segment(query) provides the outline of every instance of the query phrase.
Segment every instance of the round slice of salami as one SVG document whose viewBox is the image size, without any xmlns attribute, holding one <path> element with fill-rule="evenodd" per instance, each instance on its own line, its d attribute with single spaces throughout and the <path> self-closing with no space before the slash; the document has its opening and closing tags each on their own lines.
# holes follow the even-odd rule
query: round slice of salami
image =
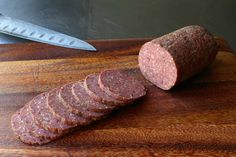
<svg viewBox="0 0 236 157">
<path fill-rule="evenodd" d="M 34 98 L 33 99 L 29 105 L 29 114 L 31 114 L 32 115 L 35 122 L 37 124 L 43 128 L 50 131 L 54 133 L 61 134 L 68 131 L 70 128 L 76 126 L 74 125 L 69 125 L 65 124 L 56 116 L 51 112 L 47 104 L 48 94 L 49 93 L 44 93 L 39 95 Z"/>
<path fill-rule="evenodd" d="M 90 110 L 90 106 L 94 106 L 95 109 L 96 107 L 98 111 L 100 107 L 100 112 L 103 108 L 104 111 L 106 109 L 110 111 L 112 110 L 108 107 L 104 106 L 104 105 L 92 100 L 92 98 L 88 98 L 86 94 L 82 94 L 83 96 L 83 98 L 79 98 L 79 99 L 73 95 L 72 90 L 73 84 L 71 83 L 69 84 L 67 84 L 62 87 L 61 87 L 59 95 L 64 105 L 72 112 L 76 114 L 80 115 L 86 119 L 88 119 L 88 121 L 93 120 L 102 119 L 100 118 L 104 116 L 104 113 L 95 112 Z M 84 88 L 80 87 L 79 88 L 78 92 L 81 94 L 84 90 Z M 82 81 L 79 85 L 83 84 Z M 78 87 L 74 87 L 77 88 L 78 90 Z M 76 94 L 78 95 L 77 91 Z"/>
<path fill-rule="evenodd" d="M 158 87 L 164 90 L 168 90 L 185 80 L 195 75 L 200 72 L 208 66 L 213 62 L 216 56 L 218 50 L 218 46 L 215 39 L 213 35 L 204 28 L 200 26 L 188 26 L 175 31 L 153 40 L 144 44 L 140 50 L 138 60 L 140 69 L 144 77 Z"/>
<path fill-rule="evenodd" d="M 87 93 L 95 100 L 102 103 L 116 107 L 119 106 L 125 105 L 126 103 L 122 101 L 118 100 L 113 97 L 109 95 L 100 88 L 98 82 L 98 75 L 96 74 L 89 74 L 84 81 L 84 86 L 86 90 Z"/>
<path fill-rule="evenodd" d="M 22 121 L 23 117 L 21 117 L 21 112 L 23 109 L 23 107 L 20 111 L 19 109 L 16 113 L 15 112 L 11 118 L 11 125 L 14 132 L 21 141 L 27 144 L 36 145 L 40 145 L 45 144 L 51 142 L 51 140 L 47 139 L 45 139 L 33 136 L 31 132 L 32 132 L 32 128 L 28 128 L 24 120 L 23 119 Z"/>
<path fill-rule="evenodd" d="M 121 70 L 106 70 L 102 72 L 101 72 L 99 76 L 98 82 L 101 89 L 109 95 L 117 99 L 122 101 L 129 102 L 133 101 L 146 95 L 146 91 L 145 87 L 141 84 L 141 82 L 125 73 Z"/>
<path fill-rule="evenodd" d="M 56 139 L 59 135 L 51 132 L 42 128 L 38 125 L 35 122 L 31 114 L 29 114 L 30 110 L 28 104 L 21 112 L 21 120 L 24 121 L 26 127 L 29 128 L 30 128 L 31 133 L 36 137 L 42 138 L 45 139 L 52 140 Z"/>
<path fill-rule="evenodd" d="M 58 89 L 53 89 L 53 90 L 49 92 L 48 101 L 48 103 L 47 103 L 52 113 L 59 118 L 66 124 L 71 125 L 85 125 L 90 123 L 91 122 L 87 119 L 79 115 L 75 114 L 68 110 L 69 109 L 65 107 L 59 97 L 59 89 L 61 88 L 56 88 Z"/>
</svg>

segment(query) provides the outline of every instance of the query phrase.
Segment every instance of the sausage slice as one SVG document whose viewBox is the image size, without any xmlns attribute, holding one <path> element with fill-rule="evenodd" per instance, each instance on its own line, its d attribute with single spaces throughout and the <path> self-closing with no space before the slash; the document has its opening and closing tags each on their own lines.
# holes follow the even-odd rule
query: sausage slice
<svg viewBox="0 0 236 157">
<path fill-rule="evenodd" d="M 42 138 L 44 139 L 53 140 L 58 137 L 58 134 L 55 134 L 47 130 L 43 129 L 43 128 L 36 124 L 31 114 L 29 114 L 30 111 L 29 106 L 26 106 L 21 112 L 21 117 L 24 122 L 25 120 L 26 126 L 26 127 L 31 128 L 31 130 L 30 128 L 32 134 L 36 137 Z"/>
<path fill-rule="evenodd" d="M 103 107 L 103 105 L 93 101 L 88 100 L 88 98 L 85 102 L 83 99 L 87 96 L 83 94 L 83 98 L 76 99 L 76 98 L 72 93 L 72 88 L 73 84 L 72 83 L 68 84 L 67 84 L 60 88 L 59 96 L 62 102 L 67 109 L 71 112 L 75 114 L 77 114 L 83 117 L 89 121 L 99 119 L 104 115 L 104 113 L 100 113 L 91 111 L 89 110 L 91 105 L 92 105 L 96 106 L 93 108 L 98 108 L 102 105 Z M 77 94 L 83 92 L 82 90 L 84 90 L 81 87 Z M 105 109 L 104 107 L 103 109 Z"/>
<path fill-rule="evenodd" d="M 26 108 L 22 108 L 22 109 L 17 111 L 17 112 L 12 115 L 11 120 L 11 125 L 14 132 L 21 141 L 28 144 L 35 145 L 40 145 L 45 144 L 50 142 L 52 140 L 36 137 L 31 133 L 34 132 L 38 132 L 37 127 L 35 129 L 35 126 L 31 126 L 26 123 L 24 115 L 21 114 L 21 112 Z"/>
<path fill-rule="evenodd" d="M 29 114 L 31 114 L 33 116 L 35 123 L 42 127 L 43 128 L 50 131 L 54 133 L 61 134 L 64 132 L 67 132 L 69 128 L 76 126 L 74 125 L 68 125 L 63 123 L 63 121 L 61 121 L 61 119 L 54 115 L 53 114 L 50 110 L 47 104 L 48 94 L 49 93 L 44 93 L 37 96 L 33 99 L 29 105 L 30 111 L 29 109 Z"/>
<path fill-rule="evenodd" d="M 87 93 L 95 100 L 102 103 L 113 106 L 115 107 L 124 105 L 126 103 L 121 101 L 120 101 L 109 95 L 100 88 L 98 82 L 98 75 L 96 74 L 91 74 L 87 76 L 84 81 L 84 86 L 86 90 Z"/>
<path fill-rule="evenodd" d="M 135 78 L 130 76 L 121 70 L 106 70 L 102 72 L 101 72 L 99 76 L 98 82 L 101 89 L 109 95 L 121 101 L 128 102 L 126 103 L 131 102 L 146 95 L 146 91 L 145 87 L 141 84 L 141 82 L 136 79 Z"/>
<path fill-rule="evenodd" d="M 73 126 L 80 125 L 85 125 L 89 123 L 89 121 L 83 117 L 76 114 L 70 112 L 63 104 L 60 100 L 59 95 L 59 89 L 57 88 L 49 92 L 48 100 L 47 104 L 49 107 L 50 111 L 62 121 L 66 124 L 69 125 L 75 125 Z"/>
</svg>

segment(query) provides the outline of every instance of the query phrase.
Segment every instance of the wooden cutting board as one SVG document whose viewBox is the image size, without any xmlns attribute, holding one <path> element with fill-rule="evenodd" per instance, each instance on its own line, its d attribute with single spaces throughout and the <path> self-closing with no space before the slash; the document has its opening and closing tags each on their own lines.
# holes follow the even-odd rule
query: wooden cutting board
<svg viewBox="0 0 236 157">
<path fill-rule="evenodd" d="M 154 86 L 144 79 L 140 73 L 137 60 L 139 50 L 142 44 L 151 39 L 130 39 L 126 40 L 117 40 L 89 41 L 98 48 L 98 52 L 89 53 L 81 51 L 62 48 L 36 43 L 5 45 L 0 45 L 0 152 L 0 156 L 161 156 L 165 155 L 174 156 L 189 156 L 193 155 L 206 156 L 214 155 L 219 156 L 232 156 L 236 155 L 236 57 L 225 41 L 221 39 L 216 39 L 221 46 L 220 50 L 214 63 L 205 71 L 193 78 L 181 84 L 170 91 L 163 91 Z M 59 139 L 49 144 L 42 146 L 31 146 L 21 143 L 14 135 L 10 127 L 10 118 L 13 113 L 40 92 L 47 91 L 57 86 L 84 78 L 88 74 L 101 71 L 101 70 L 109 68 L 129 69 L 128 72 L 144 82 L 148 89 L 148 94 L 143 100 L 114 112 L 107 118 Z"/>
</svg>

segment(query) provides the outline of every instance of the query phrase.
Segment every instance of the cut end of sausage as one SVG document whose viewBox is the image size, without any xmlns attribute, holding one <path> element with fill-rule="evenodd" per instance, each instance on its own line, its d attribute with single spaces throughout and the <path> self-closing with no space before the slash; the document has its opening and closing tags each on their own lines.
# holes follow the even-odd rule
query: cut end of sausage
<svg viewBox="0 0 236 157">
<path fill-rule="evenodd" d="M 158 38 L 155 39 L 145 44 L 141 49 L 139 55 L 139 66 L 143 75 L 151 82 L 157 86 L 165 90 L 169 90 L 174 86 L 186 80 L 200 72 L 214 61 L 217 51 L 218 47 L 213 35 L 208 31 L 204 28 L 200 26 L 192 25 L 194 26 L 187 26 Z"/>
<path fill-rule="evenodd" d="M 176 81 L 177 81 L 177 68 L 173 58 L 172 57 L 168 51 L 159 44 L 157 43 L 149 42 L 145 44 L 144 44 L 140 51 L 139 56 L 139 66 L 141 71 L 145 77 L 147 79 L 160 88 L 164 90 L 168 90 L 174 86 Z"/>
</svg>

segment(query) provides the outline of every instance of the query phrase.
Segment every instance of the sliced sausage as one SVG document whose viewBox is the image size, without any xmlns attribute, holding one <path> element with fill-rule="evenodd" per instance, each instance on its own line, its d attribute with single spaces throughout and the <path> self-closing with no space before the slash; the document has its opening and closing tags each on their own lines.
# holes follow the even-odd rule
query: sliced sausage
<svg viewBox="0 0 236 157">
<path fill-rule="evenodd" d="M 31 132 L 36 130 L 32 130 L 33 128 L 31 126 L 27 125 L 25 120 L 23 116 L 22 118 L 21 111 L 25 109 L 23 107 L 22 109 L 17 111 L 17 112 L 12 115 L 11 120 L 11 125 L 14 132 L 21 141 L 28 144 L 35 145 L 40 145 L 45 144 L 50 142 L 52 140 L 40 138 L 39 137 L 35 137 Z"/>
<path fill-rule="evenodd" d="M 52 90 L 47 93 L 42 93 L 35 97 L 21 109 L 12 116 L 11 122 L 12 128 L 15 133 L 24 143 L 31 144 L 39 144 L 39 145 L 48 143 L 54 139 L 78 128 L 77 126 L 85 125 L 105 117 L 115 108 L 122 105 L 125 105 L 145 95 L 146 91 L 143 85 L 135 79 L 117 70 L 110 70 L 102 72 L 99 78 L 102 77 L 99 84 L 97 76 L 92 78 L 96 80 L 92 80 L 88 79 L 88 89 L 90 89 L 90 83 L 95 83 L 96 88 L 101 88 L 102 90 L 103 91 L 95 89 L 96 94 L 102 97 L 102 99 L 109 103 L 105 104 L 95 100 L 89 95 L 84 86 L 85 82 L 81 81 L 73 83 L 67 84 L 61 87 Z M 100 84 L 104 85 L 101 87 Z"/>
<path fill-rule="evenodd" d="M 201 71 L 213 62 L 217 53 L 218 47 L 213 35 L 209 33 L 206 29 L 200 26 L 188 26 L 153 40 L 143 45 L 140 51 L 138 60 L 140 69 L 145 78 L 150 81 L 154 84 L 162 89 L 167 90 L 171 89 L 174 86 L 198 73 Z"/>
<path fill-rule="evenodd" d="M 141 82 L 136 79 L 135 78 L 130 76 L 121 70 L 106 70 L 102 72 L 101 72 L 99 76 L 98 82 L 101 89 L 109 95 L 116 98 L 117 99 L 122 101 L 129 102 L 133 101 L 146 95 L 146 91 L 145 87 L 141 84 Z"/>
<path fill-rule="evenodd" d="M 84 88 L 80 87 L 82 85 L 83 81 L 77 81 L 79 82 L 68 84 L 70 85 L 66 85 L 61 88 L 61 92 L 60 93 L 62 98 L 63 96 L 65 101 L 66 97 L 68 100 L 67 93 L 69 93 L 73 95 L 73 98 L 70 99 L 71 103 L 68 103 L 73 107 L 75 111 L 72 112 L 78 112 L 75 110 L 87 110 L 92 112 L 101 113 L 106 113 L 110 112 L 113 108 L 113 107 L 105 105 L 106 104 L 101 103 L 91 100 L 92 99 L 88 97 L 88 95 L 84 92 Z M 82 105 L 80 99 L 78 102 L 78 95 L 82 94 L 88 99 L 83 99 L 89 103 L 83 104 L 82 102 Z M 103 115 L 101 114 L 97 114 L 93 116 L 97 117 L 95 116 L 97 115 Z M 90 105 L 85 105 L 88 104 Z M 74 89 L 73 87 L 74 85 Z M 77 86 L 78 85 L 80 86 Z M 77 103 L 74 103 L 75 102 Z M 82 109 L 79 109 L 80 108 Z"/>
<path fill-rule="evenodd" d="M 75 126 L 77 125 L 68 125 L 64 123 L 56 116 L 51 112 L 47 104 L 48 94 L 49 93 L 44 93 L 37 96 L 33 99 L 29 105 L 30 111 L 29 109 L 29 114 L 31 114 L 33 116 L 35 123 L 42 127 L 43 128 L 50 131 L 54 133 L 61 134 L 68 131 L 70 128 Z"/>
<path fill-rule="evenodd" d="M 89 120 L 81 116 L 70 112 L 63 104 L 60 100 L 59 95 L 59 90 L 58 88 L 49 92 L 48 101 L 48 103 L 47 103 L 51 112 L 56 116 L 62 120 L 65 124 L 72 125 L 85 125 L 91 122 L 87 121 Z"/>
<path fill-rule="evenodd" d="M 91 109 L 90 106 L 94 106 L 98 111 L 100 108 L 100 111 L 103 110 L 111 111 L 112 110 L 102 104 L 99 103 L 92 100 L 92 98 L 88 98 L 85 92 L 83 92 L 84 90 L 81 86 L 77 91 L 76 89 L 76 94 L 75 96 L 72 92 L 72 88 L 74 84 L 76 85 L 77 83 L 71 84 L 73 83 L 69 84 L 68 84 L 62 87 L 60 91 L 60 96 L 64 105 L 67 106 L 70 111 L 76 114 L 78 114 L 85 118 L 85 119 L 92 120 L 96 120 L 101 118 L 104 114 L 104 113 L 95 112 L 90 110 Z M 79 98 L 76 96 L 81 94 L 84 96 L 80 98 Z M 83 84 L 82 80 L 78 85 Z"/>
<path fill-rule="evenodd" d="M 58 134 L 56 134 L 44 129 L 35 123 L 35 122 L 31 114 L 29 114 L 30 110 L 28 104 L 21 112 L 21 120 L 25 122 L 26 125 L 24 125 L 28 128 L 32 128 L 30 129 L 32 134 L 36 137 L 42 138 L 44 139 L 53 140 L 57 138 L 58 136 Z"/>
<path fill-rule="evenodd" d="M 100 88 L 98 82 L 98 75 L 96 74 L 91 74 L 87 76 L 84 81 L 84 86 L 86 90 L 87 93 L 95 100 L 102 103 L 114 106 L 114 107 L 121 106 L 127 103 L 124 102 L 119 100 L 118 100 L 113 97 L 109 95 Z"/>
</svg>

